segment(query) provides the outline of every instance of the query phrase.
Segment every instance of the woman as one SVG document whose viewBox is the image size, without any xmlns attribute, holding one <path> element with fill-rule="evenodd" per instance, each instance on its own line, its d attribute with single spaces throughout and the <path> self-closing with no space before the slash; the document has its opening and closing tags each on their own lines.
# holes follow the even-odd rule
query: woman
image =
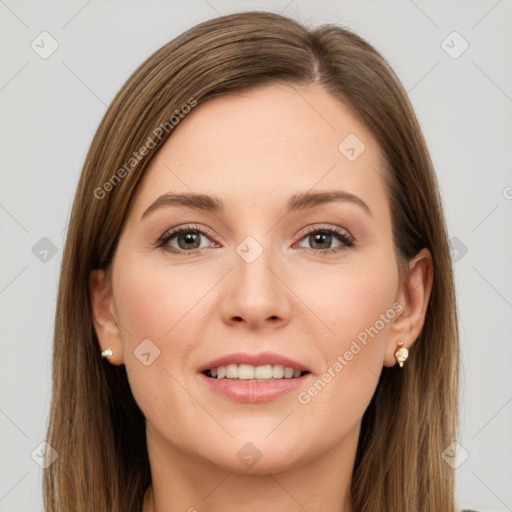
<svg viewBox="0 0 512 512">
<path fill-rule="evenodd" d="M 56 317 L 53 394 L 47 441 L 60 455 L 44 474 L 45 503 L 47 511 L 301 510 L 455 512 L 454 470 L 446 454 L 457 437 L 459 351 L 454 286 L 445 225 L 434 172 L 415 114 L 396 75 L 373 47 L 350 31 L 332 24 L 310 30 L 289 18 L 264 12 L 247 12 L 217 18 L 193 27 L 153 54 L 134 72 L 111 103 L 92 142 L 76 192 L 63 260 Z"/>
</svg>

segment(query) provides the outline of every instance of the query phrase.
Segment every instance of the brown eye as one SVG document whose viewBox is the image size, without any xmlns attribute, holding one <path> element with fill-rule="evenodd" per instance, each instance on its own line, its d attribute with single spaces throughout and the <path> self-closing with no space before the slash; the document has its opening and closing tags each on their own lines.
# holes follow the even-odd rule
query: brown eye
<svg viewBox="0 0 512 512">
<path fill-rule="evenodd" d="M 196 249 L 200 246 L 201 242 L 201 234 L 197 231 L 184 231 L 177 234 L 176 238 L 179 248 L 184 250 L 191 249 Z"/>
<path fill-rule="evenodd" d="M 211 240 L 210 236 L 202 230 L 192 226 L 186 226 L 174 229 L 162 236 L 156 245 L 169 252 L 180 254 L 195 254 L 205 247 L 211 247 L 215 243 L 205 244 L 201 248 L 202 237 L 207 240 Z"/>
<path fill-rule="evenodd" d="M 353 239 L 347 234 L 336 228 L 318 228 L 312 229 L 306 235 L 301 238 L 301 242 L 305 240 L 310 247 L 306 247 L 320 254 L 342 251 L 343 250 L 354 245 Z M 333 248 L 332 244 L 338 242 Z"/>
<path fill-rule="evenodd" d="M 329 247 L 332 242 L 332 235 L 325 233 L 316 233 L 318 234 L 309 235 L 309 240 L 313 249 L 326 249 L 331 247 Z"/>
</svg>

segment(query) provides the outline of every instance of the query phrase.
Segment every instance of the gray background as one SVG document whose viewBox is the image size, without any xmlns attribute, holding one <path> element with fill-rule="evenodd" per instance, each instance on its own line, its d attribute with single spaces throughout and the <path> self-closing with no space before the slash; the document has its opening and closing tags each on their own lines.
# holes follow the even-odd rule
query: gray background
<svg viewBox="0 0 512 512">
<path fill-rule="evenodd" d="M 457 492 L 460 505 L 484 511 L 512 511 L 512 112 L 512 4 L 510 0 L 469 2 L 385 1 L 254 1 L 194 0 L 187 3 L 148 1 L 71 1 L 61 2 L 0 0 L 0 107 L 1 174 L 0 205 L 1 246 L 0 259 L 0 511 L 42 511 L 40 445 L 44 441 L 50 396 L 52 336 L 58 275 L 69 213 L 81 166 L 95 130 L 110 101 L 132 71 L 156 49 L 192 25 L 221 14 L 248 9 L 276 11 L 315 25 L 335 21 L 351 28 L 371 42 L 390 61 L 409 93 L 425 134 L 439 178 L 453 249 L 458 294 L 463 360 L 462 401 L 462 436 L 455 461 L 448 452 L 446 459 L 457 466 Z M 47 59 L 39 54 L 51 49 L 52 40 L 40 32 L 47 31 L 59 46 Z"/>
</svg>

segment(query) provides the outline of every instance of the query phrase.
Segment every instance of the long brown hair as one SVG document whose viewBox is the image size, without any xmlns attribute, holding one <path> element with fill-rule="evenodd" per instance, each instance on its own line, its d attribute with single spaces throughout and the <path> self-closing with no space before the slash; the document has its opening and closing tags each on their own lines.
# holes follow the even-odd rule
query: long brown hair
<svg viewBox="0 0 512 512">
<path fill-rule="evenodd" d="M 354 511 L 454 512 L 454 469 L 443 460 L 442 453 L 457 437 L 459 349 L 453 277 L 445 224 L 435 174 L 422 133 L 407 95 L 392 69 L 371 45 L 347 29 L 331 24 L 311 29 L 291 19 L 267 12 L 246 12 L 219 17 L 189 29 L 150 56 L 124 84 L 109 107 L 95 135 L 85 161 L 74 200 L 63 257 L 56 310 L 53 363 L 53 392 L 47 440 L 60 456 L 44 473 L 44 501 L 47 512 L 140 512 L 145 491 L 151 479 L 146 443 L 144 418 L 131 393 L 124 365 L 112 366 L 103 360 L 93 326 L 88 283 L 91 270 L 109 267 L 130 201 L 151 159 L 173 131 L 173 124 L 193 101 L 199 105 L 212 97 L 272 82 L 305 86 L 317 82 L 350 106 L 376 138 L 386 161 L 385 180 L 392 212 L 395 251 L 400 268 L 422 248 L 429 248 L 433 258 L 433 286 L 423 329 L 404 368 L 384 368 L 375 393 L 363 417 L 352 482 Z M 152 146 L 142 158 L 139 148 Z"/>
</svg>

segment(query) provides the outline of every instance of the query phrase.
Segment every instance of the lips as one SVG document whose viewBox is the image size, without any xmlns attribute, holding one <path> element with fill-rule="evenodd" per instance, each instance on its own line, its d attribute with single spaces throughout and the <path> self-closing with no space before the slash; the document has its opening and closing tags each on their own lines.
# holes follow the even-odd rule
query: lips
<svg viewBox="0 0 512 512">
<path fill-rule="evenodd" d="M 242 403 L 263 403 L 287 396 L 310 382 L 314 377 L 307 366 L 286 356 L 270 352 L 263 352 L 256 354 L 238 352 L 226 355 L 207 362 L 198 369 L 198 381 L 216 394 L 235 402 Z M 271 368 L 272 374 L 268 373 Z"/>
</svg>

